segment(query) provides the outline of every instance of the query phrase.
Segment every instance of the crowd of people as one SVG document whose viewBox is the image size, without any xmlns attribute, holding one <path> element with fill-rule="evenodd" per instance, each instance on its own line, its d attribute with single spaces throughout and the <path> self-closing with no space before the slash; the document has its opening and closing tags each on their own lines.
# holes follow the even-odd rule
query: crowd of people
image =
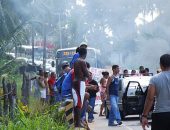
<svg viewBox="0 0 170 130">
<path fill-rule="evenodd" d="M 118 96 L 119 86 L 120 70 L 119 65 L 112 65 L 112 73 L 110 76 L 108 71 L 102 72 L 103 77 L 101 79 L 99 83 L 93 79 L 93 74 L 90 70 L 90 64 L 86 61 L 87 51 L 87 44 L 83 43 L 76 49 L 76 53 L 73 57 L 70 63 L 62 63 L 62 72 L 56 80 L 56 75 L 53 71 L 48 77 L 48 73 L 41 70 L 39 71 L 39 75 L 36 79 L 36 83 L 35 87 L 37 92 L 39 91 L 41 102 L 44 103 L 54 104 L 58 102 L 64 101 L 68 99 L 72 99 L 74 103 L 73 116 L 74 114 L 74 127 L 82 127 L 90 130 L 88 123 L 92 123 L 94 120 L 94 114 L 96 113 L 94 110 L 96 97 L 96 93 L 100 91 L 100 95 L 102 103 L 100 109 L 99 116 L 104 116 L 105 112 L 104 107 L 105 100 L 110 100 L 110 112 L 108 122 L 108 126 L 114 126 L 121 125 L 122 123 L 118 105 L 119 94 Z M 131 70 L 130 74 L 126 68 L 123 72 L 123 77 L 126 77 L 138 75 L 148 76 L 150 75 L 149 68 L 144 68 L 144 66 L 139 66 L 139 73 L 135 70 Z M 145 105 L 144 113 L 143 117 L 146 117 L 149 108 Z M 162 64 L 161 70 L 158 70 L 157 73 L 160 73 L 164 68 L 164 63 L 160 63 Z M 156 85 L 156 80 L 151 80 L 150 84 Z M 146 124 L 147 126 L 147 121 L 143 119 L 143 125 L 144 129 Z M 164 111 L 166 109 L 160 108 Z M 156 89 L 160 89 L 157 86 Z M 86 113 L 89 115 L 86 117 Z M 162 84 L 157 83 L 160 85 Z"/>
<path fill-rule="evenodd" d="M 100 85 L 96 80 L 93 79 L 93 75 L 90 71 L 90 64 L 85 60 L 87 55 L 87 44 L 83 43 L 76 49 L 76 54 L 74 55 L 70 64 L 66 62 L 62 64 L 62 71 L 58 78 L 56 76 L 55 72 L 51 72 L 50 74 L 41 70 L 39 71 L 38 76 L 34 78 L 36 82 L 34 82 L 35 90 L 35 96 L 40 98 L 40 100 L 43 104 L 48 103 L 52 105 L 58 102 L 64 101 L 68 99 L 73 99 L 74 105 L 74 109 L 73 113 L 74 117 L 74 126 L 77 127 L 82 127 L 88 129 L 86 130 L 90 130 L 88 123 L 92 123 L 94 120 L 94 116 L 95 112 L 94 110 L 96 98 L 96 93 L 100 91 L 100 92 L 102 99 L 102 103 L 100 111 L 99 116 L 103 116 L 104 114 L 103 107 L 104 109 L 104 101 L 106 98 L 106 88 L 107 80 L 109 76 L 109 72 L 103 72 L 102 74 L 103 76 L 100 81 Z M 86 113 L 88 113 L 88 116 L 86 117 Z"/>
<path fill-rule="evenodd" d="M 130 74 L 127 69 L 124 69 L 123 72 L 123 77 L 136 76 L 142 75 L 143 76 L 149 76 L 153 74 L 151 72 L 150 74 L 149 68 L 144 68 L 144 66 L 140 66 L 138 71 L 140 72 L 137 72 L 137 70 L 133 69 L 130 71 Z M 158 73 L 158 72 L 157 71 L 157 73 Z"/>
<path fill-rule="evenodd" d="M 88 130 L 89 130 L 88 123 L 92 123 L 94 121 L 94 117 L 93 114 L 95 113 L 94 109 L 96 97 L 96 93 L 100 91 L 100 94 L 102 102 L 100 110 L 99 116 L 102 116 L 106 113 L 103 111 L 104 107 L 104 102 L 107 98 L 111 100 L 111 113 L 109 119 L 108 126 L 113 126 L 122 124 L 118 107 L 118 81 L 119 81 L 117 77 L 119 74 L 119 66 L 117 65 L 112 66 L 113 74 L 110 78 L 108 72 L 102 72 L 103 77 L 102 77 L 100 81 L 100 86 L 93 78 L 93 74 L 89 71 L 90 65 L 85 59 L 88 52 L 87 51 L 87 45 L 85 44 L 81 44 L 79 48 L 78 48 L 76 52 L 77 52 L 73 57 L 72 61 L 70 63 L 71 70 L 70 71 L 65 78 L 63 82 L 62 89 L 62 97 L 65 99 L 73 99 L 74 103 L 74 123 L 75 127 L 84 127 Z M 118 124 L 114 124 L 114 120 L 116 120 Z M 86 112 L 88 112 L 88 116 L 86 119 Z M 107 89 L 109 93 L 109 97 L 107 91 Z M 114 86 L 116 85 L 117 87 Z M 91 108 L 90 110 L 88 109 Z"/>
</svg>

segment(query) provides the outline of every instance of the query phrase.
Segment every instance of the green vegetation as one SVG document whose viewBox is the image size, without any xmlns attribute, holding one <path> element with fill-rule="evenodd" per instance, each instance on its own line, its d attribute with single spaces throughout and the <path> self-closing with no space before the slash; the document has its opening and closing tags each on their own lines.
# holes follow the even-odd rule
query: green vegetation
<svg viewBox="0 0 170 130">
<path fill-rule="evenodd" d="M 13 78 L 17 75 L 15 74 L 18 74 L 19 67 L 25 64 L 26 63 L 22 60 L 19 60 L 15 59 L 9 55 L 3 54 L 4 55 L 0 56 L 1 60 L 0 61 L 0 75 L 6 75 L 11 77 L 9 78 Z"/>
<path fill-rule="evenodd" d="M 64 111 L 59 111 L 60 105 L 61 104 L 53 105 L 55 106 L 50 106 L 47 104 L 42 104 L 39 100 L 35 100 L 32 96 L 29 100 L 29 106 L 25 106 L 20 102 L 21 96 L 22 76 L 19 72 L 18 70 L 20 66 L 24 64 L 24 62 L 20 60 L 16 60 L 10 57 L 10 56 L 5 55 L 2 57 L 1 55 L 0 66 L 0 82 L 2 78 L 2 76 L 4 76 L 11 82 L 15 81 L 17 84 L 17 89 L 18 105 L 16 109 L 15 107 L 15 114 L 14 119 L 9 119 L 8 115 L 7 117 L 0 117 L 0 130 L 68 130 L 68 125 L 64 117 Z"/>
<path fill-rule="evenodd" d="M 19 74 L 19 67 L 23 65 L 24 65 L 25 62 L 22 60 L 17 60 L 12 57 L 9 55 L 4 54 L 0 56 L 1 60 L 0 61 L 0 83 L 1 85 L 2 77 L 6 77 L 8 81 L 12 82 L 15 81 L 17 83 L 18 89 L 17 88 L 18 92 L 16 93 L 20 94 L 16 96 L 20 97 L 22 82 L 22 76 L 23 75 Z"/>
<path fill-rule="evenodd" d="M 16 109 L 16 114 L 14 119 L 12 122 L 11 120 L 6 123 L 4 122 L 0 124 L 0 128 L 3 130 L 68 130 L 67 122 L 66 124 L 64 121 L 64 111 L 58 111 L 59 106 L 57 105 L 50 107 L 42 107 L 45 108 L 43 113 L 38 112 L 32 113 L 33 112 L 28 113 L 24 113 L 19 107 Z M 39 104 L 38 107 L 40 107 Z M 36 105 L 35 108 L 37 108 Z"/>
</svg>

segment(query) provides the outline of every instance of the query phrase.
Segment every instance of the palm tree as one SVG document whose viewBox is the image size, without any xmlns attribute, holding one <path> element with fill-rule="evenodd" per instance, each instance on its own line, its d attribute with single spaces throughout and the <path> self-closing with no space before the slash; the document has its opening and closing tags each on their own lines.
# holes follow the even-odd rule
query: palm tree
<svg viewBox="0 0 170 130">
<path fill-rule="evenodd" d="M 29 18 L 26 19 L 22 17 L 21 16 L 17 11 L 15 7 L 14 9 L 14 5 L 11 0 L 5 1 L 7 0 L 1 0 L 0 3 L 0 24 L 1 22 L 0 27 L 0 53 L 3 53 L 7 48 L 10 43 L 13 43 L 13 45 L 17 43 L 20 43 L 20 40 L 17 39 L 23 39 L 20 37 L 25 37 L 25 33 L 20 33 L 25 31 L 24 27 Z"/>
</svg>

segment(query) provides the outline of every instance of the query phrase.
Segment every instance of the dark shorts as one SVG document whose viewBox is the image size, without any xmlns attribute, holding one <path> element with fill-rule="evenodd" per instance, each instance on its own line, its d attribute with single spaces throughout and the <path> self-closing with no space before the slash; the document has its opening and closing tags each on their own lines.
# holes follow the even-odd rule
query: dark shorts
<svg viewBox="0 0 170 130">
<path fill-rule="evenodd" d="M 170 130 L 170 112 L 164 112 L 160 113 L 153 113 L 152 116 L 151 130 Z"/>
</svg>

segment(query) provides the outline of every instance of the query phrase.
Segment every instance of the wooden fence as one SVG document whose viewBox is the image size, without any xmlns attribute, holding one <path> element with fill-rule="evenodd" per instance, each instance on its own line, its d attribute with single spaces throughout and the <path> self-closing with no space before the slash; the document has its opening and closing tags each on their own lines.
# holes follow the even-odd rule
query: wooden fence
<svg viewBox="0 0 170 130">
<path fill-rule="evenodd" d="M 23 79 L 22 82 L 23 80 L 22 84 L 21 93 L 22 98 L 21 96 L 22 99 L 21 100 L 24 105 L 28 105 L 29 103 L 29 98 L 30 94 L 31 86 L 30 74 L 28 73 L 23 73 Z"/>
<path fill-rule="evenodd" d="M 14 111 L 17 104 L 17 85 L 15 81 L 12 82 L 12 83 L 8 80 L 6 78 L 2 78 L 2 84 L 0 88 L 0 117 L 5 116 L 9 116 L 12 120 L 14 117 Z M 25 106 L 29 104 L 29 100 L 31 87 L 31 83 L 30 74 L 28 73 L 23 73 L 23 77 L 21 91 L 21 100 L 19 104 L 19 107 L 21 107 L 20 104 L 21 102 L 22 106 Z"/>
<path fill-rule="evenodd" d="M 2 81 L 2 88 L 0 88 L 2 93 L 1 92 L 0 99 L 0 116 L 8 116 L 8 114 L 10 118 L 13 119 L 14 117 L 14 111 L 16 103 L 17 93 L 17 86 L 15 81 L 12 83 L 11 83 L 5 78 L 3 78 Z"/>
</svg>

